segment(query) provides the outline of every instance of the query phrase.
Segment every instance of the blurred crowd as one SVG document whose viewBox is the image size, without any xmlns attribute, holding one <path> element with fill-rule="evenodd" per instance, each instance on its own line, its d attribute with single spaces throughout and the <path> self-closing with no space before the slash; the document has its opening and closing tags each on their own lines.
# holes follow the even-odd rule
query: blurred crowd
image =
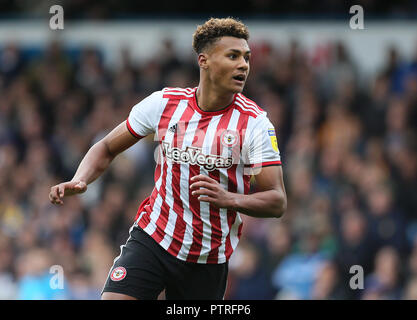
<svg viewBox="0 0 417 320">
<path fill-rule="evenodd" d="M 375 74 L 364 75 L 342 42 L 329 42 L 308 50 L 295 40 L 277 48 L 261 41 L 251 43 L 251 71 L 244 93 L 266 111 L 276 128 L 288 198 L 288 210 L 282 219 L 257 219 L 242 215 L 244 222 L 242 239 L 230 262 L 230 273 L 225 299 L 417 299 L 417 54 L 406 58 L 394 47 L 387 49 L 385 62 Z M 48 194 L 52 185 L 71 179 L 81 159 L 90 147 L 118 124 L 126 119 L 132 106 L 148 95 L 166 86 L 193 87 L 198 85 L 199 74 L 195 55 L 179 56 L 172 40 L 162 42 L 158 55 L 147 61 L 133 60 L 128 49 L 122 48 L 118 64 L 106 65 L 102 52 L 91 47 L 70 50 L 58 42 L 52 42 L 42 50 L 29 53 L 14 43 L 3 44 L 0 54 L 0 299 L 98 299 L 113 260 L 120 252 L 119 246 L 125 243 L 138 206 L 153 188 L 154 151 L 157 144 L 152 137 L 146 138 L 116 158 L 107 172 L 90 186 L 84 195 L 67 198 L 61 207 L 50 204 Z M 57 288 L 51 285 L 58 269 L 53 266 L 62 266 L 64 283 Z"/>
</svg>

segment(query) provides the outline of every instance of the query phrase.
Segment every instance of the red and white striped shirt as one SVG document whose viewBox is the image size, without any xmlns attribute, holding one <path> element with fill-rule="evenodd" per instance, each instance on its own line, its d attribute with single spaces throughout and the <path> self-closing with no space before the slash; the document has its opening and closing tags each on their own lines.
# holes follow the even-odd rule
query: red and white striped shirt
<svg viewBox="0 0 417 320">
<path fill-rule="evenodd" d="M 219 264 L 227 261 L 236 247 L 241 235 L 242 221 L 238 212 L 222 208 L 217 208 L 207 202 L 199 201 L 190 191 L 190 179 L 200 173 L 217 180 L 227 191 L 244 194 L 249 194 L 251 173 L 258 167 L 281 164 L 274 128 L 263 110 L 242 94 L 235 94 L 233 102 L 227 107 L 219 111 L 205 112 L 198 107 L 196 100 L 196 88 L 166 88 L 161 91 L 155 92 L 133 107 L 126 123 L 130 132 L 139 139 L 153 133 L 159 142 L 159 158 L 155 171 L 155 186 L 151 195 L 143 201 L 138 210 L 135 220 L 139 226 L 172 255 L 182 260 L 191 262 Z"/>
</svg>

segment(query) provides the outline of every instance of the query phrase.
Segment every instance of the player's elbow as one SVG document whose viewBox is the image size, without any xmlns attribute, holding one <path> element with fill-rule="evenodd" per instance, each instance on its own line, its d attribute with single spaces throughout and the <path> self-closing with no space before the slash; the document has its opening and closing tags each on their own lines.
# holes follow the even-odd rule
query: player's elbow
<svg viewBox="0 0 417 320">
<path fill-rule="evenodd" d="M 104 138 L 95 144 L 96 147 L 101 149 L 102 157 L 109 161 L 111 161 L 118 155 L 111 151 L 109 143 L 107 139 L 105 138 Z"/>
<path fill-rule="evenodd" d="M 285 193 L 278 192 L 277 191 L 275 199 L 275 208 L 273 216 L 276 218 L 280 218 L 283 216 L 287 209 L 287 198 L 285 194 Z"/>
</svg>

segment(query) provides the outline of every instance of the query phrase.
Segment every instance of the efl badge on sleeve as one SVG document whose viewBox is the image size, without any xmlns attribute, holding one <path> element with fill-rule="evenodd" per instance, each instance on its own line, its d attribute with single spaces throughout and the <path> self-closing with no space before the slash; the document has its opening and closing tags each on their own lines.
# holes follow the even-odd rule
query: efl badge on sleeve
<svg viewBox="0 0 417 320">
<path fill-rule="evenodd" d="M 268 134 L 270 138 L 271 144 L 273 148 L 277 153 L 278 151 L 278 147 L 276 134 L 274 128 L 269 128 L 268 130 Z"/>
</svg>

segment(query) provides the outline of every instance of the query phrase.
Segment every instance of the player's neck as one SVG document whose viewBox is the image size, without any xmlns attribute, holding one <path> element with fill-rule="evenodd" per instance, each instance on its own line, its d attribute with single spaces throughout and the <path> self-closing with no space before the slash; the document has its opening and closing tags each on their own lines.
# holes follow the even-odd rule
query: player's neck
<svg viewBox="0 0 417 320">
<path fill-rule="evenodd" d="M 225 93 L 221 93 L 208 87 L 203 85 L 202 86 L 201 82 L 198 88 L 196 94 L 197 103 L 200 109 L 204 111 L 218 111 L 223 109 L 230 105 L 233 101 L 234 97 L 234 93 L 229 92 Z"/>
</svg>

